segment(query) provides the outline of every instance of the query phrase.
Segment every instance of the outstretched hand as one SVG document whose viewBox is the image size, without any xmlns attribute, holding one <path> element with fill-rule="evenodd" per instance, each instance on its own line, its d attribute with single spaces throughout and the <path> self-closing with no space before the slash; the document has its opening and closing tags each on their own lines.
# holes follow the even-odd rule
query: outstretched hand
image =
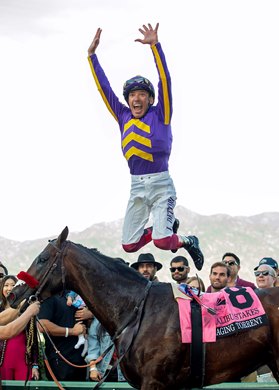
<svg viewBox="0 0 279 390">
<path fill-rule="evenodd" d="M 88 56 L 90 56 L 94 54 L 100 42 L 100 38 L 102 30 L 101 28 L 98 28 L 94 38 L 89 48 L 88 49 Z"/>
<path fill-rule="evenodd" d="M 157 43 L 158 41 L 158 36 L 157 32 L 159 27 L 159 23 L 157 23 L 155 28 L 154 30 L 150 23 L 149 25 L 148 23 L 148 27 L 145 25 L 143 25 L 143 28 L 139 28 L 139 30 L 143 35 L 144 36 L 143 39 L 136 39 L 135 42 L 140 42 L 144 44 L 148 44 L 153 45 Z"/>
</svg>

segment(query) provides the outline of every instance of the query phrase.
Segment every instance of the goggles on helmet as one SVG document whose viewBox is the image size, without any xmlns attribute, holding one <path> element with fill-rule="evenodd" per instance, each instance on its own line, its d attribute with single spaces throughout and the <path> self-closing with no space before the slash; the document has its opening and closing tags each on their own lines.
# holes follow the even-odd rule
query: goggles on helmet
<svg viewBox="0 0 279 390">
<path fill-rule="evenodd" d="M 155 91 L 154 88 L 152 84 L 148 79 L 141 76 L 136 76 L 124 82 L 123 90 L 123 94 L 126 101 L 128 101 L 128 96 L 131 91 L 140 90 L 142 89 L 147 91 L 154 99 L 155 95 Z"/>
</svg>

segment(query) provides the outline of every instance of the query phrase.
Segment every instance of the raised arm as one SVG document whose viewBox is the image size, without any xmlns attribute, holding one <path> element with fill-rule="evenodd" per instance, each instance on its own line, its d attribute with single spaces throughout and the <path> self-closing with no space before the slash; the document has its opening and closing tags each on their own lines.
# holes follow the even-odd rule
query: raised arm
<svg viewBox="0 0 279 390">
<path fill-rule="evenodd" d="M 0 326 L 6 325 L 7 324 L 14 320 L 18 317 L 19 313 L 19 309 L 8 308 L 1 312 L 0 315 Z"/>
<path fill-rule="evenodd" d="M 139 28 L 139 30 L 143 35 L 143 39 L 136 39 L 135 42 L 139 42 L 143 44 L 150 44 L 151 46 L 156 44 L 158 41 L 158 33 L 159 23 L 157 23 L 155 28 L 152 27 L 151 24 L 145 25 L 143 25 L 143 28 Z"/>
<path fill-rule="evenodd" d="M 102 30 L 101 28 L 98 28 L 96 32 L 95 36 L 91 44 L 88 49 L 88 56 L 90 56 L 94 54 L 100 42 L 100 38 Z"/>
</svg>

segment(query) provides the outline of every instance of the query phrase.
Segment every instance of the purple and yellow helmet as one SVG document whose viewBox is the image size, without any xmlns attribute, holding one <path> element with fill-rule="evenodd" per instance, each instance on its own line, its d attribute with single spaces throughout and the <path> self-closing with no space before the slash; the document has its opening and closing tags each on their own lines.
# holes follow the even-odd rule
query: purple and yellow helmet
<svg viewBox="0 0 279 390">
<path fill-rule="evenodd" d="M 123 95 L 127 103 L 129 94 L 131 91 L 140 90 L 146 90 L 154 99 L 155 97 L 155 91 L 153 86 L 151 82 L 146 78 L 142 76 L 138 75 L 134 77 L 133 77 L 125 82 L 123 88 Z"/>
</svg>

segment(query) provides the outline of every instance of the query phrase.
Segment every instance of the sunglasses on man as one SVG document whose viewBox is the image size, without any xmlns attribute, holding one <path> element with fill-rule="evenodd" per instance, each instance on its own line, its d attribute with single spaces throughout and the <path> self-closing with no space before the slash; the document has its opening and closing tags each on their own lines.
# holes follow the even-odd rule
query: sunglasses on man
<svg viewBox="0 0 279 390">
<path fill-rule="evenodd" d="M 271 271 L 265 270 L 261 271 L 254 271 L 254 275 L 257 277 L 261 276 L 259 275 L 267 276 L 269 275 L 274 277 L 274 275 Z"/>
<path fill-rule="evenodd" d="M 226 261 L 228 262 L 224 261 L 223 262 L 223 263 L 229 266 L 231 266 L 238 265 L 236 261 Z"/>
<path fill-rule="evenodd" d="M 184 266 L 179 266 L 177 267 L 170 267 L 170 272 L 173 273 L 177 270 L 177 271 L 182 272 L 188 267 Z"/>
</svg>

